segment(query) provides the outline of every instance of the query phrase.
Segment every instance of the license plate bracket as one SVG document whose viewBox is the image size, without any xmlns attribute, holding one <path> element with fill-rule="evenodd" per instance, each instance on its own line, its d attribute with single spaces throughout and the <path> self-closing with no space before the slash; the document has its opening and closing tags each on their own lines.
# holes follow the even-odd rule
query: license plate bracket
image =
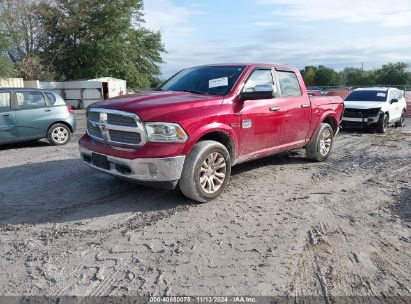
<svg viewBox="0 0 411 304">
<path fill-rule="evenodd" d="M 110 168 L 110 165 L 108 161 L 107 156 L 100 154 L 96 153 L 92 153 L 92 164 L 97 167 L 107 170 L 111 169 Z"/>
</svg>

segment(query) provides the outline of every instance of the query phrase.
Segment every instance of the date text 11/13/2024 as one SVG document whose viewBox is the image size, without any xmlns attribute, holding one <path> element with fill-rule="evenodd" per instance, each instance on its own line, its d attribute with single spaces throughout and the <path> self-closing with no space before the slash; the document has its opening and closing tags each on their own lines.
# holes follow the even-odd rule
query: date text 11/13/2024
<svg viewBox="0 0 411 304">
<path fill-rule="evenodd" d="M 256 303 L 257 301 L 255 297 L 239 296 L 226 297 L 224 296 L 217 297 L 209 296 L 198 296 L 194 297 L 186 296 L 163 296 L 161 297 L 150 297 L 149 302 L 152 303 Z"/>
</svg>

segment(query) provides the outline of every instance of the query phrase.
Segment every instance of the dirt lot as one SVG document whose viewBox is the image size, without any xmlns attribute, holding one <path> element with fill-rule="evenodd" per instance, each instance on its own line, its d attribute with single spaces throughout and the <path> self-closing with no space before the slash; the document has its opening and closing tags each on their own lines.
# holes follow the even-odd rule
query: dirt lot
<svg viewBox="0 0 411 304">
<path fill-rule="evenodd" d="M 192 203 L 177 192 L 150 189 L 120 181 L 90 169 L 78 160 L 76 141 L 84 130 L 84 116 L 78 112 L 79 128 L 72 143 L 63 147 L 52 147 L 44 142 L 0 147 L 0 294 L 5 295 L 288 295 L 319 295 L 327 300 L 340 295 L 411 296 L 411 119 L 403 130 L 391 128 L 387 135 L 352 133 L 342 133 L 337 138 L 331 158 L 326 163 L 312 163 L 304 159 L 304 151 L 297 151 L 236 166 L 229 187 L 220 199 L 208 204 L 198 205 Z"/>
</svg>

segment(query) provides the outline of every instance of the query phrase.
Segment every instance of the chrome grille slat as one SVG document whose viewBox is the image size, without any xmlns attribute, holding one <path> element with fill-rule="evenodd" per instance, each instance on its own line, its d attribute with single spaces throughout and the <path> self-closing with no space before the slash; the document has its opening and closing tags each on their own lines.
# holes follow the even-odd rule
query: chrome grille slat
<svg viewBox="0 0 411 304">
<path fill-rule="evenodd" d="M 133 113 L 119 111 L 99 108 L 91 109 L 87 112 L 87 130 L 89 135 L 96 140 L 109 144 L 124 146 L 141 146 L 145 144 L 146 138 L 145 130 L 139 117 Z"/>
</svg>

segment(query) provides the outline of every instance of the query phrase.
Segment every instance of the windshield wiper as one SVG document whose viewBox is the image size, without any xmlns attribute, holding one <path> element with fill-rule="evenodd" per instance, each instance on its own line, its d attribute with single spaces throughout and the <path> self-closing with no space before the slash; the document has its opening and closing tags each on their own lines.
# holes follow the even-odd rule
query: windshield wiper
<svg viewBox="0 0 411 304">
<path fill-rule="evenodd" d="M 177 91 L 186 92 L 195 94 L 210 95 L 211 95 L 210 93 L 194 90 L 175 90 Z"/>
</svg>

